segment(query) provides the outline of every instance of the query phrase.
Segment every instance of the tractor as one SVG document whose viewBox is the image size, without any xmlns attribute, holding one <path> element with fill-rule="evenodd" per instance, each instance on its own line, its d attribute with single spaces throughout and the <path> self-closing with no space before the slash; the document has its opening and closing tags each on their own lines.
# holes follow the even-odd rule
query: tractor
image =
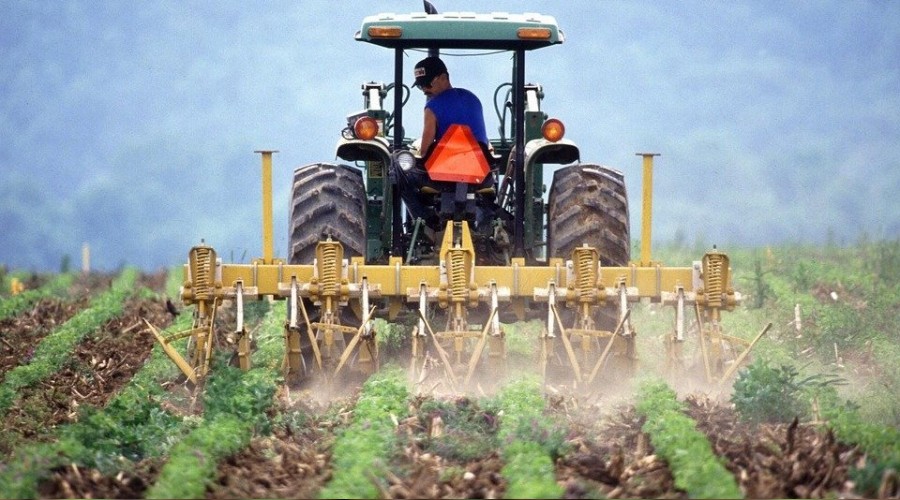
<svg viewBox="0 0 900 500">
<path fill-rule="evenodd" d="M 543 86 L 525 80 L 526 54 L 564 43 L 564 35 L 553 16 L 535 14 L 439 12 L 426 0 L 424 12 L 373 15 L 365 18 L 354 40 L 388 49 L 393 55 L 393 81 L 362 83 L 363 109 L 347 115 L 336 146 L 337 162 L 316 163 L 295 169 L 290 205 L 288 261 L 274 258 L 272 247 L 271 183 L 272 151 L 262 151 L 263 219 L 263 256 L 249 264 L 222 263 L 212 247 L 202 243 L 189 251 L 181 300 L 195 307 L 193 328 L 170 336 L 152 329 L 167 353 L 193 383 L 206 376 L 216 337 L 215 312 L 227 300 L 237 308 L 237 354 L 241 367 L 249 369 L 250 339 L 243 326 L 243 302 L 264 297 L 287 301 L 284 366 L 288 379 L 320 375 L 330 380 L 349 367 L 369 373 L 380 365 L 373 318 L 413 315 L 409 364 L 414 377 L 422 375 L 428 361 L 437 364 L 454 390 L 471 386 L 475 373 L 502 369 L 506 354 L 502 323 L 536 317 L 546 319 L 535 356 L 540 374 L 566 377 L 586 387 L 605 374 L 618 375 L 632 371 L 636 359 L 634 330 L 629 319 L 632 304 L 643 299 L 676 307 L 676 325 L 669 341 L 673 357 L 685 338 L 685 308 L 694 305 L 708 380 L 724 381 L 746 356 L 753 344 L 724 334 L 719 321 L 721 312 L 733 309 L 741 300 L 731 283 L 729 258 L 714 250 L 689 267 L 665 267 L 651 259 L 652 153 L 643 153 L 643 211 L 640 259 L 631 260 L 629 207 L 624 177 L 620 170 L 582 161 L 578 146 L 565 136 L 565 125 L 542 110 Z M 512 61 L 509 81 L 497 82 L 493 105 L 501 125 L 488 146 L 475 143 L 466 127 L 446 133 L 425 163 L 418 140 L 405 134 L 412 73 L 405 68 L 409 53 L 437 55 L 445 50 L 475 54 L 506 52 Z M 424 163 L 431 180 L 420 189 L 440 218 L 437 232 L 407 211 L 397 187 L 397 174 Z M 187 360 L 171 344 L 173 339 L 191 337 Z M 544 170 L 553 169 L 549 194 L 545 199 Z"/>
</svg>

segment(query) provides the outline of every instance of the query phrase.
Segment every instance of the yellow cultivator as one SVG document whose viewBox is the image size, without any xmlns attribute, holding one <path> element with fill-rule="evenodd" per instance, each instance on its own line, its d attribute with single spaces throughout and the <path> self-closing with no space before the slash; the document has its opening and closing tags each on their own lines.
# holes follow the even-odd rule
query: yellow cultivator
<svg viewBox="0 0 900 500">
<path fill-rule="evenodd" d="M 350 367 L 367 373 L 379 367 L 379 350 L 372 318 L 412 315 L 414 325 L 408 340 L 412 377 L 422 380 L 428 371 L 442 373 L 449 387 L 461 390 L 502 371 L 508 357 L 503 322 L 541 318 L 545 326 L 536 343 L 535 372 L 588 387 L 605 374 L 632 373 L 637 355 L 631 307 L 641 300 L 675 307 L 676 325 L 668 343 L 673 367 L 681 363 L 681 346 L 687 336 L 685 310 L 694 307 L 706 376 L 711 383 L 729 378 L 753 344 L 722 333 L 721 312 L 733 309 L 741 299 L 732 287 L 728 256 L 714 250 L 689 267 L 665 267 L 651 258 L 652 175 L 654 154 L 643 154 L 643 216 L 640 260 L 630 259 L 628 202 L 623 175 L 615 169 L 581 161 L 579 147 L 564 137 L 565 126 L 542 111 L 543 88 L 524 79 L 525 53 L 561 44 L 564 39 L 553 17 L 536 14 L 441 14 L 430 12 L 367 16 L 355 39 L 393 50 L 395 80 L 388 84 L 369 81 L 362 86 L 365 110 L 349 115 L 336 150 L 337 157 L 351 164 L 316 163 L 295 169 L 290 209 L 288 258 L 275 259 L 272 244 L 271 175 L 273 151 L 262 151 L 263 257 L 248 264 L 221 263 L 212 247 L 202 244 L 190 250 L 181 299 L 196 308 L 192 329 L 169 336 L 152 331 L 191 382 L 206 376 L 216 340 L 216 310 L 226 303 L 234 305 L 237 321 L 233 332 L 241 368 L 249 369 L 251 340 L 243 325 L 245 301 L 267 298 L 287 301 L 284 366 L 288 379 L 315 374 L 331 379 Z M 483 56 L 506 50 L 513 62 L 511 80 L 498 85 L 494 102 L 502 135 L 457 157 L 428 160 L 449 173 L 473 158 L 490 169 L 482 182 L 433 180 L 418 193 L 440 222 L 430 227 L 407 211 L 398 189 L 397 175 L 422 164 L 416 141 L 403 135 L 403 112 L 409 87 L 403 83 L 405 51 L 421 49 L 468 51 Z M 186 358 L 171 346 L 173 339 L 191 337 Z M 545 199 L 544 170 L 554 164 L 553 179 Z"/>
</svg>

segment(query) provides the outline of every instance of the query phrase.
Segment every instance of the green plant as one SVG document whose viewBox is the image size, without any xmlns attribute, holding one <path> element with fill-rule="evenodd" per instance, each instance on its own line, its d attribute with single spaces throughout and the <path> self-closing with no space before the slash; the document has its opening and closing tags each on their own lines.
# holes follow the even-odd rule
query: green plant
<svg viewBox="0 0 900 500">
<path fill-rule="evenodd" d="M 284 306 L 269 308 L 260 327 L 258 338 L 260 348 L 253 354 L 254 368 L 246 373 L 219 360 L 211 370 L 204 392 L 204 421 L 171 449 L 169 460 L 163 468 L 157 481 L 148 492 L 147 498 L 193 498 L 202 497 L 209 482 L 214 478 L 218 462 L 247 446 L 255 433 L 270 433 L 273 426 L 268 417 L 280 374 L 279 364 L 272 361 L 283 351 L 283 343 L 270 341 L 280 336 L 280 320 L 284 314 Z"/>
<path fill-rule="evenodd" d="M 373 320 L 373 328 L 375 332 L 379 350 L 381 354 L 389 357 L 400 353 L 407 348 L 409 341 L 409 331 L 404 325 L 395 323 L 390 323 L 381 318 L 377 318 Z"/>
<path fill-rule="evenodd" d="M 476 401 L 465 397 L 460 397 L 452 401 L 447 401 L 431 399 L 422 404 L 419 410 L 419 419 L 421 424 L 426 427 L 438 416 L 444 423 L 443 435 L 425 438 L 425 448 L 430 451 L 446 459 L 465 462 L 485 456 L 498 447 L 495 422 L 496 417 L 480 407 Z"/>
<path fill-rule="evenodd" d="M 810 409 L 810 392 L 831 385 L 836 385 L 844 383 L 842 379 L 821 374 L 810 375 L 802 378 L 797 368 L 791 365 L 770 366 L 766 360 L 758 359 L 740 372 L 734 384 L 731 401 L 743 419 L 754 423 L 769 422 L 789 422 L 796 417 L 803 419 L 808 417 Z"/>
<path fill-rule="evenodd" d="M 856 483 L 857 492 L 866 497 L 874 498 L 877 494 L 885 472 L 889 470 L 900 471 L 900 429 L 892 426 L 880 425 L 864 420 L 859 413 L 859 406 L 849 401 L 841 403 L 834 392 L 823 394 L 820 400 L 823 417 L 839 440 L 857 445 L 866 452 L 868 459 L 863 467 L 851 470 L 851 476 Z"/>
<path fill-rule="evenodd" d="M 43 286 L 35 289 L 28 289 L 16 295 L 8 297 L 0 297 L 0 320 L 17 315 L 31 307 L 41 299 L 47 297 L 62 295 L 71 285 L 74 281 L 74 276 L 71 274 L 59 274 Z"/>
<path fill-rule="evenodd" d="M 494 404 L 503 412 L 498 433 L 501 449 L 501 454 L 505 462 L 502 473 L 508 482 L 506 496 L 510 498 L 559 498 L 564 490 L 555 482 L 554 460 L 564 452 L 564 430 L 544 414 L 545 402 L 540 390 L 540 384 L 535 377 L 525 377 L 503 388 Z"/>
<path fill-rule="evenodd" d="M 337 435 L 332 456 L 334 475 L 329 483 L 319 493 L 319 498 L 377 498 L 379 494 L 380 469 L 385 468 L 396 444 L 394 426 L 391 417 L 401 418 L 406 414 L 408 394 L 404 371 L 393 367 L 384 369 L 371 377 L 364 384 L 354 410 L 352 424 Z"/>
<path fill-rule="evenodd" d="M 752 307 L 756 309 L 762 308 L 768 299 L 773 296 L 773 291 L 766 278 L 771 271 L 763 270 L 763 260 L 758 256 L 754 260 L 753 276 L 749 278 L 751 285 L 753 301 Z"/>
<path fill-rule="evenodd" d="M 58 430 L 59 439 L 54 442 L 29 444 L 16 449 L 4 467 L 0 467 L 0 498 L 33 498 L 38 496 L 37 485 L 41 478 L 46 477 L 51 469 L 74 462 L 108 471 L 120 467 L 122 458 L 138 459 L 163 454 L 191 428 L 193 422 L 181 419 L 161 410 L 157 403 L 165 391 L 159 383 L 173 379 L 179 372 L 157 344 L 145 365 L 104 409 L 84 407 L 78 422 L 64 426 Z M 190 314 L 182 314 L 170 328 L 170 332 L 180 331 L 189 326 L 191 321 Z M 175 345 L 185 344 L 186 339 L 181 339 Z"/>
<path fill-rule="evenodd" d="M 110 289 L 92 300 L 89 308 L 81 311 L 49 335 L 36 347 L 30 363 L 18 366 L 7 373 L 0 387 L 0 415 L 5 414 L 14 402 L 20 389 L 38 382 L 58 370 L 66 360 L 74 347 L 86 336 L 109 320 L 118 316 L 123 312 L 125 299 L 133 293 L 138 271 L 130 268 L 123 271 L 113 283 Z"/>
<path fill-rule="evenodd" d="M 742 498 L 741 492 L 734 478 L 714 453 L 708 440 L 696 427 L 696 422 L 683 413 L 683 404 L 677 401 L 676 392 L 660 381 L 645 381 L 640 385 L 636 409 L 639 414 L 645 417 L 643 429 L 649 436 L 656 453 L 669 463 L 677 487 L 687 492 L 690 498 Z"/>
</svg>

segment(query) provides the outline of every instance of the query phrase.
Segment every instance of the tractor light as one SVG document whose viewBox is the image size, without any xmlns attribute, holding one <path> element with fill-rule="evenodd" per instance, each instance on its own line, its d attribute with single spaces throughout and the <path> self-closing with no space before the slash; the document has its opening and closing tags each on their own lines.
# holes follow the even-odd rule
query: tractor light
<svg viewBox="0 0 900 500">
<path fill-rule="evenodd" d="M 402 28 L 398 26 L 373 26 L 368 28 L 368 35 L 372 38 L 400 38 L 402 35 Z"/>
<path fill-rule="evenodd" d="M 394 156 L 394 161 L 399 167 L 402 171 L 407 172 L 411 170 L 416 164 L 416 160 L 414 156 L 411 152 L 407 151 L 398 151 Z"/>
<path fill-rule="evenodd" d="M 518 39 L 541 40 L 549 40 L 551 37 L 551 30 L 548 28 L 518 28 L 517 33 Z"/>
<path fill-rule="evenodd" d="M 378 123 L 373 117 L 364 116 L 357 120 L 354 125 L 354 134 L 358 139 L 367 140 L 373 139 L 378 133 Z"/>
<path fill-rule="evenodd" d="M 559 119 L 551 118 L 544 122 L 541 129 L 542 135 L 545 139 L 551 142 L 557 142 L 563 138 L 565 133 L 565 126 Z"/>
</svg>

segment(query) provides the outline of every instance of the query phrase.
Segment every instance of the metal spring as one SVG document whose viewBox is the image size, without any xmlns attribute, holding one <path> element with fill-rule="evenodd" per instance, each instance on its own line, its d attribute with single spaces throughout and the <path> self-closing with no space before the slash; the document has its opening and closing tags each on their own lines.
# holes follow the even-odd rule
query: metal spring
<svg viewBox="0 0 900 500">
<path fill-rule="evenodd" d="M 213 268 L 212 264 L 213 256 L 213 251 L 209 248 L 195 248 L 194 255 L 192 273 L 192 284 L 195 296 L 199 300 L 207 300 L 210 294 L 213 284 Z"/>
<path fill-rule="evenodd" d="M 579 297 L 586 297 L 591 296 L 596 285 L 596 271 L 591 251 L 576 251 L 576 284 Z"/>
<path fill-rule="evenodd" d="M 707 257 L 707 264 L 705 278 L 705 291 L 707 299 L 707 304 L 711 307 L 722 307 L 722 296 L 724 292 L 723 283 L 723 275 L 724 259 L 721 254 L 709 254 Z"/>
<path fill-rule="evenodd" d="M 325 245 L 322 249 L 320 266 L 319 267 L 319 282 L 321 295 L 326 296 L 337 296 L 340 290 L 339 286 L 340 282 L 337 261 L 337 245 Z"/>
<path fill-rule="evenodd" d="M 465 301 L 467 293 L 468 283 L 466 277 L 465 260 L 466 252 L 462 250 L 450 250 L 448 254 L 449 265 L 448 266 L 449 288 L 451 300 L 455 302 Z"/>
</svg>

